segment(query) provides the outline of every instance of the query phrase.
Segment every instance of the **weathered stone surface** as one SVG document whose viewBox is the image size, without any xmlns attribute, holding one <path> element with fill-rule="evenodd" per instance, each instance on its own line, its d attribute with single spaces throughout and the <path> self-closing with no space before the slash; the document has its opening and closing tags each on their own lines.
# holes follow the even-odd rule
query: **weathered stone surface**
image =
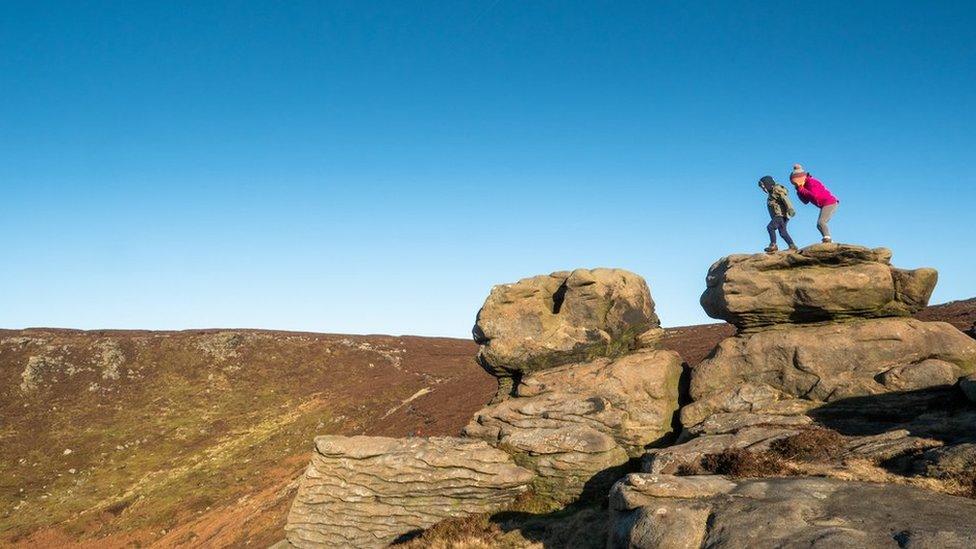
<svg viewBox="0 0 976 549">
<path fill-rule="evenodd" d="M 614 485 L 610 492 L 611 524 L 609 547 L 698 548 L 703 546 L 710 506 L 697 500 L 707 500 L 715 495 L 728 493 L 736 488 L 736 484 L 719 476 L 697 476 L 681 477 L 662 475 L 631 474 Z M 671 503 L 666 511 L 656 504 L 663 500 Z"/>
<path fill-rule="evenodd" d="M 727 321 L 745 330 L 778 324 L 812 323 L 853 318 L 870 318 L 913 315 L 927 304 L 937 280 L 937 273 L 934 269 L 901 270 L 890 266 L 891 251 L 883 248 L 873 249 L 851 245 L 819 244 L 802 249 L 799 253 L 781 254 L 733 255 L 717 261 L 707 274 L 707 288 L 701 298 L 701 304 L 709 316 Z"/>
<path fill-rule="evenodd" d="M 846 453 L 851 457 L 880 461 L 943 444 L 937 441 L 956 440 L 969 431 L 976 412 L 961 406 L 955 385 L 960 377 L 976 369 L 976 344 L 949 324 L 892 318 L 805 326 L 743 334 L 722 341 L 714 354 L 691 370 L 690 392 L 693 402 L 682 408 L 680 415 L 684 429 L 679 446 L 650 450 L 644 460 L 644 471 L 673 473 L 683 466 L 698 464 L 704 456 L 730 450 L 765 451 L 777 440 L 797 434 L 806 426 L 820 425 L 851 436 Z"/>
<path fill-rule="evenodd" d="M 568 365 L 526 376 L 516 389 L 516 397 L 487 407 L 478 412 L 465 431 L 467 435 L 507 444 L 512 436 L 527 431 L 543 439 L 546 431 L 577 425 L 587 426 L 606 434 L 633 456 L 637 456 L 648 446 L 671 432 L 673 417 L 678 408 L 678 386 L 682 368 L 680 355 L 670 351 L 643 350 L 614 359 L 599 359 L 588 363 Z"/>
<path fill-rule="evenodd" d="M 618 356 L 638 347 L 654 345 L 660 334 L 654 330 L 660 327 L 647 284 L 639 275 L 620 269 L 578 269 L 571 272 L 561 272 L 524 279 L 515 283 L 495 286 L 478 314 L 472 334 L 480 346 L 478 358 L 484 368 L 500 379 L 499 397 L 503 397 L 513 388 L 511 378 L 569 363 L 588 361 L 598 357 Z"/>
<path fill-rule="evenodd" d="M 697 549 L 705 546 L 704 542 L 710 508 L 706 505 L 696 501 L 674 500 L 667 507 L 657 506 L 640 507 L 625 513 L 612 513 L 608 547 L 612 548 Z"/>
<path fill-rule="evenodd" d="M 613 510 L 628 510 L 652 504 L 659 498 L 694 499 L 708 498 L 730 492 L 737 487 L 735 483 L 723 477 L 711 475 L 684 476 L 633 473 L 618 481 L 611 489 L 609 504 Z"/>
<path fill-rule="evenodd" d="M 553 495 L 559 500 L 576 499 L 593 476 L 608 468 L 619 467 L 671 433 L 674 415 L 678 408 L 678 386 L 682 371 L 681 359 L 675 352 L 644 349 L 615 359 L 600 358 L 588 363 L 566 365 L 532 374 L 523 378 L 516 391 L 516 396 L 481 409 L 465 429 L 465 435 L 483 439 L 516 455 L 518 462 L 537 471 L 540 476 L 536 483 L 542 493 Z"/>
<path fill-rule="evenodd" d="M 818 403 L 831 402 L 853 397 L 922 389 L 952 384 L 961 377 L 976 371 L 976 343 L 949 324 L 908 319 L 876 319 L 843 323 L 798 327 L 787 330 L 768 330 L 723 340 L 712 357 L 697 365 L 691 372 L 690 392 L 694 402 L 681 410 L 682 424 L 689 428 L 718 412 L 761 411 L 795 399 L 803 399 Z"/>
<path fill-rule="evenodd" d="M 957 478 L 965 476 L 976 477 L 976 443 L 972 442 L 944 446 L 926 451 L 915 464 L 916 473 L 929 477 L 940 478 Z M 973 440 L 976 440 L 976 432 L 973 432 Z"/>
<path fill-rule="evenodd" d="M 285 527 L 287 542 L 296 547 L 384 547 L 399 537 L 430 526 L 446 518 L 496 510 L 508 503 L 526 488 L 534 477 L 533 473 L 514 464 L 509 455 L 480 441 L 448 437 L 398 439 L 358 436 L 323 436 L 316 438 L 313 458 L 302 479 Z"/>
<path fill-rule="evenodd" d="M 540 497 L 563 503 L 571 503 L 578 500 L 595 500 L 605 497 L 609 487 L 627 471 L 628 454 L 605 435 L 587 427 L 576 427 L 547 432 L 547 437 L 540 446 L 532 447 L 531 442 L 538 441 L 534 437 L 528 441 L 513 440 L 519 447 L 502 447 L 513 452 L 514 462 L 538 474 L 532 483 L 532 490 Z"/>
<path fill-rule="evenodd" d="M 859 436 L 850 438 L 845 445 L 846 456 L 870 460 L 875 462 L 879 462 L 903 455 L 910 452 L 915 452 L 941 446 L 942 442 L 937 440 L 914 436 L 907 430 L 901 428 L 875 435 Z"/>
<path fill-rule="evenodd" d="M 708 416 L 705 420 L 687 430 L 685 435 L 722 434 L 734 433 L 748 427 L 771 426 L 789 428 L 809 425 L 813 423 L 813 419 L 799 412 L 795 415 L 779 415 L 771 413 L 732 412 L 730 413 L 719 413 Z"/>
<path fill-rule="evenodd" d="M 817 548 L 907 547 L 964 548 L 976 546 L 976 501 L 901 485 L 884 485 L 824 478 L 785 478 L 728 482 L 718 477 L 673 477 L 646 474 L 629 476 L 614 486 L 611 497 L 612 513 L 608 546 L 613 549 L 668 548 L 812 547 Z M 670 488 L 682 482 L 689 487 L 683 491 Z M 658 496 L 653 485 L 664 486 Z"/>
<path fill-rule="evenodd" d="M 700 425 L 714 416 L 726 413 L 740 414 L 745 412 L 767 415 L 794 415 L 801 414 L 817 406 L 816 402 L 804 399 L 795 398 L 783 391 L 763 383 L 754 383 L 732 384 L 726 389 L 716 390 L 707 394 L 702 394 L 698 400 L 682 408 L 680 413 L 681 422 L 685 429 L 685 435 L 708 431 L 719 432 L 720 426 L 716 429 Z"/>
</svg>

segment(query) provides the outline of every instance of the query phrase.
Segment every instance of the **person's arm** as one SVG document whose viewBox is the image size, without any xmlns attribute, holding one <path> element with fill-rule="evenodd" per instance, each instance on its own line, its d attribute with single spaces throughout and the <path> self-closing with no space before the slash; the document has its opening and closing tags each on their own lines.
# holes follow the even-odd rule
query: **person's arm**
<svg viewBox="0 0 976 549">
<path fill-rule="evenodd" d="M 796 192 L 797 190 L 797 195 L 801 202 L 805 204 L 810 204 L 811 197 L 808 193 L 810 192 L 806 189 L 806 185 L 797 187 Z"/>
</svg>

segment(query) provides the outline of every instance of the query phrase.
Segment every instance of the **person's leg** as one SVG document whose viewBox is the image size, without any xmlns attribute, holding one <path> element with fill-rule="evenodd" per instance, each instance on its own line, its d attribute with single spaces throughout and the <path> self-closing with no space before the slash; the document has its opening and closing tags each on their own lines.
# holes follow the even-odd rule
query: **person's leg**
<svg viewBox="0 0 976 549">
<path fill-rule="evenodd" d="M 818 220 L 817 227 L 824 238 L 831 238 L 828 224 L 837 209 L 837 203 L 822 207 L 820 213 Z"/>
<path fill-rule="evenodd" d="M 786 218 L 778 218 L 782 220 L 781 221 L 778 228 L 780 235 L 788 245 L 791 248 L 796 248 L 795 244 L 793 240 L 789 234 L 787 229 L 788 219 Z"/>
<path fill-rule="evenodd" d="M 769 235 L 770 241 L 770 245 L 776 245 L 776 231 L 778 227 L 777 218 L 773 218 L 767 226 L 767 230 Z"/>
</svg>

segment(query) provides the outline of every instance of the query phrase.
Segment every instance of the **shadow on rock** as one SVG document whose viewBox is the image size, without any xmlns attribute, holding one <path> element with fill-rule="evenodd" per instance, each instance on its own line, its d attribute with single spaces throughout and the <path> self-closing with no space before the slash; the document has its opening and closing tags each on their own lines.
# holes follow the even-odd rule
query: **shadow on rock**
<svg viewBox="0 0 976 549">
<path fill-rule="evenodd" d="M 582 496 L 576 501 L 558 509 L 546 511 L 529 509 L 504 511 L 494 514 L 490 519 L 504 532 L 516 532 L 527 541 L 540 544 L 546 549 L 572 549 L 605 548 L 607 532 L 606 528 L 609 515 L 607 496 L 612 485 L 625 476 L 640 469 L 640 459 L 634 459 L 620 466 L 608 468 L 596 474 L 586 483 Z"/>
<path fill-rule="evenodd" d="M 966 398 L 957 386 L 941 386 L 932 388 L 847 398 L 828 403 L 808 412 L 809 416 L 820 424 L 848 436 L 867 436 L 878 435 L 898 430 L 906 430 L 912 436 L 934 439 L 949 444 L 971 439 L 975 436 L 972 427 L 976 422 L 976 406 Z"/>
</svg>

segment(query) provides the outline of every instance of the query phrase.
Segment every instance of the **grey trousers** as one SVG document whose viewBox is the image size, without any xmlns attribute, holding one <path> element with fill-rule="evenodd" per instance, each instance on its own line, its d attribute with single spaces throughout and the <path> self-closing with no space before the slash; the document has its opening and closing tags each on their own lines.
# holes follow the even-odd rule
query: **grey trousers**
<svg viewBox="0 0 976 549">
<path fill-rule="evenodd" d="M 817 228 L 824 237 L 831 237 L 830 233 L 828 223 L 836 211 L 839 203 L 835 203 L 821 208 L 817 224 Z"/>
</svg>

